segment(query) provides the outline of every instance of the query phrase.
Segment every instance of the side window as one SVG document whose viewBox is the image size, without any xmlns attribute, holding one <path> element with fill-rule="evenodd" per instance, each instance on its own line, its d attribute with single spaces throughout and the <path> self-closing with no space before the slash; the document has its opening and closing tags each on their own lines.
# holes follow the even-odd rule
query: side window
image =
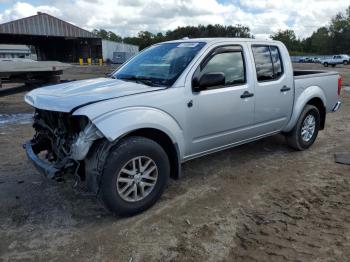
<svg viewBox="0 0 350 262">
<path fill-rule="evenodd" d="M 221 47 L 213 51 L 215 52 L 208 58 L 204 62 L 197 70 L 195 75 L 199 80 L 202 75 L 207 73 L 222 72 L 225 76 L 225 85 L 212 87 L 209 89 L 221 88 L 229 86 L 243 84 L 246 82 L 245 73 L 245 68 L 243 54 L 241 48 Z"/>
<path fill-rule="evenodd" d="M 268 46 L 253 46 L 252 48 L 254 56 L 257 75 L 258 82 L 262 81 L 266 81 L 273 80 L 274 78 L 273 67 L 270 53 L 269 48 Z"/>
<path fill-rule="evenodd" d="M 281 56 L 279 50 L 276 46 L 270 46 L 271 55 L 273 64 L 274 74 L 274 78 L 277 79 L 281 76 L 282 76 L 283 72 L 283 67 L 281 59 Z"/>
<path fill-rule="evenodd" d="M 283 65 L 278 47 L 274 46 L 252 46 L 252 49 L 254 57 L 257 75 L 258 82 L 267 81 L 272 81 L 277 79 L 283 75 Z"/>
</svg>

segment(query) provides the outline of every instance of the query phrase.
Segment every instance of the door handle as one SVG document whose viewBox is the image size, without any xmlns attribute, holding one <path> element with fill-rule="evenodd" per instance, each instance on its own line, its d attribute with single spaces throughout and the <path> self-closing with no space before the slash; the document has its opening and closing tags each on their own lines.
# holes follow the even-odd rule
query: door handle
<svg viewBox="0 0 350 262">
<path fill-rule="evenodd" d="M 248 92 L 250 91 L 245 91 L 240 97 L 243 99 L 251 97 L 255 96 L 253 95 L 255 94 Z"/>
<path fill-rule="evenodd" d="M 284 92 L 286 92 L 291 90 L 292 89 L 286 86 L 283 86 L 281 90 L 279 91 Z"/>
</svg>

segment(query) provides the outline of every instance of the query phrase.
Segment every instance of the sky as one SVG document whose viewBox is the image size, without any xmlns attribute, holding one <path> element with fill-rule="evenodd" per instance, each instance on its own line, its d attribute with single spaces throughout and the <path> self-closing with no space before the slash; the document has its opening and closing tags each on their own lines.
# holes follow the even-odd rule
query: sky
<svg viewBox="0 0 350 262">
<path fill-rule="evenodd" d="M 140 30 L 146 30 L 155 33 L 174 29 L 180 26 L 204 24 L 202 25 L 212 24 L 233 25 L 240 24 L 249 27 L 256 38 L 266 39 L 273 33 L 281 29 L 293 29 L 298 37 L 303 38 L 309 36 L 318 28 L 329 23 L 330 19 L 339 12 L 344 12 L 350 4 L 349 0 L 58 0 L 54 1 L 46 0 L 0 0 L 0 23 L 2 23 L 36 14 L 38 11 L 45 12 L 88 30 L 103 28 L 114 32 L 122 36 L 135 36 Z"/>
</svg>

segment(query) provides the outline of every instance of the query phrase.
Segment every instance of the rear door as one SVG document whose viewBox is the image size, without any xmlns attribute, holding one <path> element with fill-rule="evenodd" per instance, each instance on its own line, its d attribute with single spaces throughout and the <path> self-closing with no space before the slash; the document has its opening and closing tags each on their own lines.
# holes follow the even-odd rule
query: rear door
<svg viewBox="0 0 350 262">
<path fill-rule="evenodd" d="M 288 57 L 288 53 L 286 49 L 283 49 L 276 45 L 252 45 L 251 48 L 254 60 L 256 77 L 255 78 L 255 124 L 257 129 L 260 134 L 264 134 L 281 130 L 287 124 L 292 113 L 294 94 L 294 80 L 291 65 L 289 61 L 283 61 L 281 53 L 283 50 L 285 55 L 283 57 Z"/>
</svg>

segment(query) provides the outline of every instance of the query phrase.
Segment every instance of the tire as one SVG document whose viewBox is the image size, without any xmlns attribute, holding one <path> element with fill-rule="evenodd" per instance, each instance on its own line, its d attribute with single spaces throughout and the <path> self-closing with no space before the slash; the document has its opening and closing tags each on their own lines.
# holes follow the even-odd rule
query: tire
<svg viewBox="0 0 350 262">
<path fill-rule="evenodd" d="M 349 61 L 345 60 L 343 62 L 344 65 L 348 65 L 349 63 Z"/>
<path fill-rule="evenodd" d="M 288 145 L 294 149 L 301 151 L 309 148 L 315 141 L 317 137 L 320 127 L 320 113 L 316 106 L 310 105 L 306 105 L 303 110 L 293 130 L 286 134 L 286 138 Z M 315 126 L 314 131 L 311 137 L 307 140 L 304 139 L 302 135 L 302 129 L 304 125 L 304 122 L 306 118 L 311 119 L 307 117 L 310 116 L 314 118 L 315 122 Z"/>
<path fill-rule="evenodd" d="M 328 67 L 328 63 L 326 61 L 324 64 L 324 67 Z"/>
<path fill-rule="evenodd" d="M 166 188 L 170 174 L 170 166 L 168 156 L 162 147 L 154 141 L 143 137 L 134 136 L 123 139 L 111 149 L 102 173 L 100 184 L 100 188 L 98 196 L 107 209 L 113 213 L 120 216 L 130 216 L 141 212 L 151 207 L 160 197 Z M 139 168 L 134 168 L 133 163 L 137 167 L 140 159 L 145 167 L 150 159 L 154 162 L 148 165 L 150 171 L 155 165 L 155 168 L 149 176 L 153 173 L 151 181 L 143 176 L 148 169 L 144 172 Z M 143 186 L 146 183 L 154 183 L 153 187 Z M 144 188 L 145 195 L 142 199 L 141 187 Z M 138 169 L 134 175 L 128 174 L 134 170 Z M 130 190 L 132 190 L 129 195 L 124 195 Z M 136 188 L 136 197 L 141 199 L 135 199 L 135 186 Z M 126 174 L 122 169 L 128 171 Z M 138 181 L 135 180 L 138 175 Z M 127 187 L 126 191 L 123 186 Z M 134 163 L 132 159 L 136 159 Z M 157 177 L 154 182 L 155 177 Z"/>
</svg>

